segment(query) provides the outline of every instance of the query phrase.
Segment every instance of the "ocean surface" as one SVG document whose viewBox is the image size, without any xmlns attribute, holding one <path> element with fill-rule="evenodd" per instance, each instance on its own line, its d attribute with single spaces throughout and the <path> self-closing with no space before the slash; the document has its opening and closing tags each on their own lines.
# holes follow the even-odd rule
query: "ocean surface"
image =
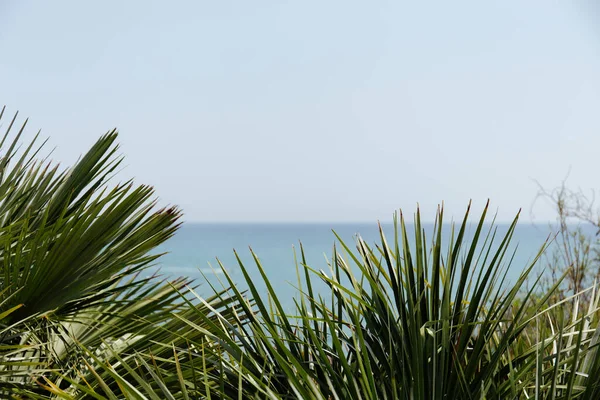
<svg viewBox="0 0 600 400">
<path fill-rule="evenodd" d="M 205 224 L 185 223 L 174 236 L 162 245 L 157 251 L 168 253 L 160 258 L 157 266 L 162 276 L 173 277 L 183 276 L 193 278 L 199 286 L 197 292 L 204 297 L 212 293 L 209 283 L 219 286 L 219 280 L 225 280 L 216 259 L 222 263 L 237 284 L 242 288 L 247 287 L 233 251 L 237 251 L 244 265 L 248 266 L 253 281 L 263 293 L 265 288 L 249 249 L 250 247 L 256 253 L 270 281 L 285 303 L 287 308 L 293 306 L 293 298 L 297 291 L 297 279 L 294 249 L 299 256 L 299 242 L 301 241 L 305 251 L 308 265 L 317 270 L 330 271 L 327 262 L 331 257 L 333 246 L 337 240 L 332 231 L 336 232 L 349 247 L 355 250 L 356 237 L 358 233 L 368 244 L 375 244 L 379 239 L 378 224 L 352 223 L 283 224 Z M 509 268 L 508 280 L 514 282 L 524 268 L 529 265 L 553 231 L 548 225 L 533 225 L 529 223 L 517 224 L 509 249 L 516 251 Z M 497 229 L 497 245 L 509 227 L 508 224 L 494 225 Z M 392 224 L 383 226 L 389 244 L 394 240 L 394 229 Z M 430 241 L 433 224 L 425 224 L 424 228 Z M 449 238 L 450 226 L 444 226 L 444 237 Z M 468 227 L 467 233 L 471 235 L 477 226 L 473 224 Z M 409 232 L 414 232 L 414 226 L 408 225 Z M 324 285 L 317 285 L 317 290 L 324 290 Z M 505 263 L 510 262 L 510 253 L 506 258 Z"/>
</svg>

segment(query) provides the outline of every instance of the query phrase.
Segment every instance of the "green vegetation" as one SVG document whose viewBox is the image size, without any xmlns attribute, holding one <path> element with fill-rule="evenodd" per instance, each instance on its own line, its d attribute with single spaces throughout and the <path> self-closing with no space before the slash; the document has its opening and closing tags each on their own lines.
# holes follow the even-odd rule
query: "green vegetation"
<svg viewBox="0 0 600 400">
<path fill-rule="evenodd" d="M 373 246 L 358 238 L 353 247 L 337 238 L 328 272 L 313 270 L 300 247 L 297 265 L 299 290 L 293 315 L 286 313 L 256 255 L 253 267 L 238 262 L 249 290 L 239 291 L 224 268 L 223 288 L 214 288 L 209 299 L 196 295 L 192 282 L 182 279 L 169 282 L 143 274 L 159 257 L 150 252 L 175 233 L 181 213 L 175 208 L 157 209 L 151 188 L 128 182 L 111 186 L 110 178 L 122 160 L 116 156 L 116 132 L 107 133 L 71 168 L 63 172 L 39 156 L 42 148 L 35 140 L 24 148 L 19 147 L 24 125 L 17 130 L 14 117 L 0 144 L 0 260 L 0 396 L 4 398 L 61 399 L 449 399 L 539 398 L 544 399 L 600 399 L 598 350 L 600 294 L 594 285 L 586 289 L 569 285 L 573 268 L 552 268 L 562 273 L 549 283 L 532 275 L 534 264 L 524 266 L 519 280 L 508 286 L 504 278 L 512 256 L 509 246 L 517 218 L 503 236 L 487 224 L 487 210 L 473 220 L 474 235 L 466 234 L 471 220 L 469 210 L 449 234 L 440 208 L 432 237 L 426 237 L 418 210 L 414 218 L 414 231 L 408 230 L 403 216 L 398 214 L 393 238 L 384 236 Z M 267 293 L 260 293 L 249 272 L 253 268 L 260 272 Z M 328 286 L 326 293 L 313 291 L 317 279 Z"/>
</svg>

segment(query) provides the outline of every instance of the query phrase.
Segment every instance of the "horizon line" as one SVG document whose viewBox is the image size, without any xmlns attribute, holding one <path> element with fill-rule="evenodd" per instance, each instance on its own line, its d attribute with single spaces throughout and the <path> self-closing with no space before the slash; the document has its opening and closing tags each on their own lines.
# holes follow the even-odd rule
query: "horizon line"
<svg viewBox="0 0 600 400">
<path fill-rule="evenodd" d="M 229 225 L 236 224 L 243 225 L 260 224 L 264 225 L 303 224 L 323 225 L 326 224 L 370 224 L 377 225 L 378 223 L 387 224 L 393 223 L 393 220 L 378 220 L 374 221 L 360 220 L 340 220 L 342 221 L 328 220 L 274 220 L 276 221 L 266 220 L 235 221 L 231 220 L 183 220 L 183 224 Z M 557 222 L 549 220 L 541 221 L 521 220 L 516 224 L 521 224 L 525 223 L 534 225 L 543 224 L 553 224 Z M 511 224 L 514 220 L 501 220 L 499 221 L 486 221 L 486 224 Z M 434 224 L 435 220 L 429 221 L 421 221 L 422 224 Z M 455 222 L 463 221 L 458 219 L 454 220 L 450 219 L 445 222 Z M 415 222 L 412 220 L 405 220 L 405 222 L 411 224 Z M 478 222 L 478 220 L 474 219 L 470 222 Z"/>
</svg>

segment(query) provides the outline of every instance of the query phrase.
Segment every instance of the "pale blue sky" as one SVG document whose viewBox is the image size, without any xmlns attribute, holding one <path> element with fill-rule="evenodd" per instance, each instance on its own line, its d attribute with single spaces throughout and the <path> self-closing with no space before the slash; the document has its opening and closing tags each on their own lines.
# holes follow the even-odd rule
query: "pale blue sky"
<svg viewBox="0 0 600 400">
<path fill-rule="evenodd" d="M 522 206 L 526 220 L 537 189 L 534 179 L 549 187 L 558 185 L 571 166 L 571 185 L 599 189 L 600 109 L 600 44 L 599 13 L 584 2 L 513 1 L 491 2 L 218 1 L 157 2 L 151 1 L 6 1 L 0 2 L 1 102 L 31 118 L 31 133 L 39 127 L 57 149 L 53 158 L 69 164 L 101 134 L 116 125 L 128 165 L 122 175 L 155 186 L 162 202 L 181 205 L 188 221 L 364 221 L 387 220 L 399 206 L 410 212 L 419 201 L 427 220 L 433 217 L 436 205 L 443 200 L 450 214 L 459 215 L 471 198 L 479 208 L 489 196 L 501 220 L 507 220 Z M 553 219 L 552 212 L 541 203 L 534 211 L 537 220 Z"/>
</svg>

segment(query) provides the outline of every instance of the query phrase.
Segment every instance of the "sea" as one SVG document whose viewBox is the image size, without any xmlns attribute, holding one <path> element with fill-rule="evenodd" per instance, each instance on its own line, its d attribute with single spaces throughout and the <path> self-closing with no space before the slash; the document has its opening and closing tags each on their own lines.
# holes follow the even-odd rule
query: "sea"
<svg viewBox="0 0 600 400">
<path fill-rule="evenodd" d="M 328 272 L 334 244 L 341 249 L 338 237 L 349 247 L 356 252 L 356 240 L 358 236 L 373 246 L 380 241 L 379 230 L 377 223 L 184 223 L 175 235 L 156 250 L 164 254 L 153 269 L 166 278 L 186 277 L 193 280 L 196 293 L 200 296 L 209 297 L 215 289 L 228 286 L 222 268 L 226 270 L 236 285 L 243 290 L 249 288 L 240 268 L 239 262 L 246 266 L 251 280 L 262 294 L 266 294 L 266 287 L 251 252 L 257 256 L 270 282 L 287 309 L 293 309 L 293 300 L 299 291 L 297 267 L 300 257 L 299 249 L 302 244 L 308 265 L 315 270 Z M 546 243 L 550 243 L 548 253 L 552 251 L 556 229 L 547 224 L 533 224 L 525 222 L 516 226 L 504 264 L 507 269 L 507 284 L 514 283 L 524 269 L 529 266 Z M 510 224 L 495 224 L 496 238 L 494 243 L 498 244 L 509 228 Z M 394 240 L 394 224 L 381 225 L 389 243 Z M 426 223 L 423 227 L 430 243 L 434 226 Z M 534 273 L 542 272 L 545 262 L 543 257 L 537 264 Z M 450 236 L 450 225 L 444 226 L 443 233 L 446 244 Z M 316 291 L 327 293 L 325 283 L 316 283 Z M 468 241 L 476 228 L 476 224 L 470 224 L 467 229 Z M 407 229 L 414 237 L 414 226 L 408 224 Z M 593 231 L 588 227 L 587 232 L 593 236 Z M 484 232 L 488 232 L 491 226 L 486 226 Z M 236 259 L 234 251 L 238 254 L 240 261 Z"/>
</svg>

